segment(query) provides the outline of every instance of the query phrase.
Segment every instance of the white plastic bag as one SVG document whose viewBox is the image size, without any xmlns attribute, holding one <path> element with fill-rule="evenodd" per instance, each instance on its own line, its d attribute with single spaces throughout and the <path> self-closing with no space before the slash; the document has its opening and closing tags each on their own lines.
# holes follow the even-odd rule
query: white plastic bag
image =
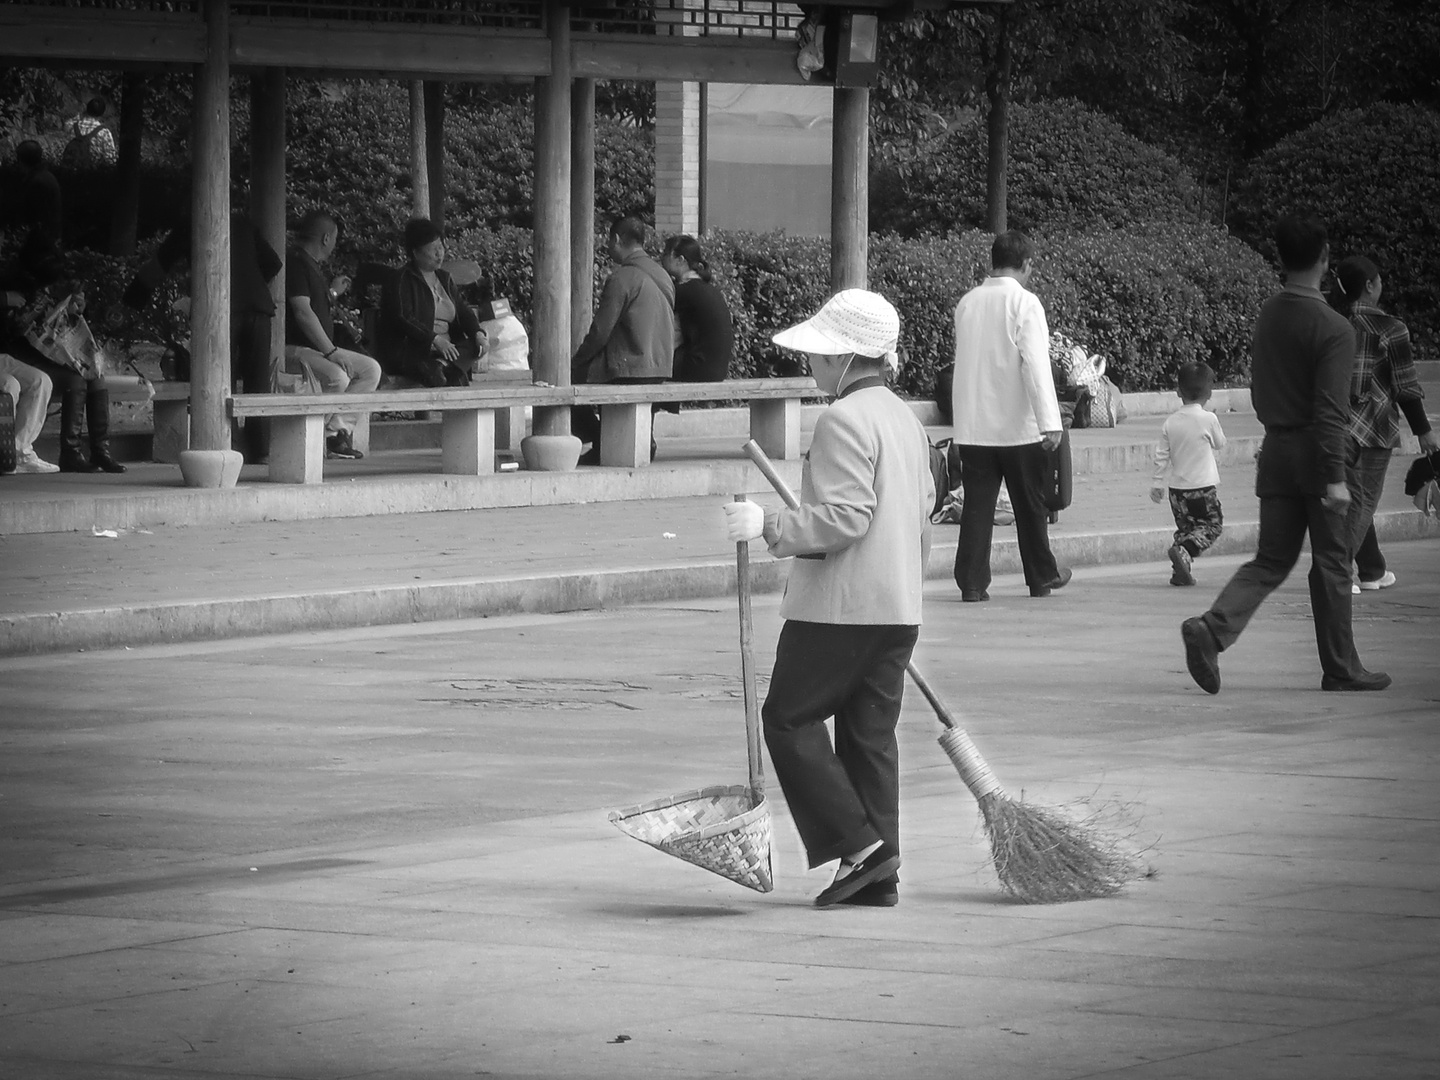
<svg viewBox="0 0 1440 1080">
<path fill-rule="evenodd" d="M 475 365 L 478 372 L 529 371 L 529 350 L 528 335 L 519 320 L 511 311 L 508 301 L 496 298 L 491 304 L 493 318 L 480 322 L 480 328 L 484 337 L 485 349 L 483 356 Z"/>
</svg>

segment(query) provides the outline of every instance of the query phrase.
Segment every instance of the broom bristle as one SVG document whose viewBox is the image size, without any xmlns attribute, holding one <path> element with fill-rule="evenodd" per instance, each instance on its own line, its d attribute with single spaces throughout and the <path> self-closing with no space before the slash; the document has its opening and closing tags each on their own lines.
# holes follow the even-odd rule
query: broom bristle
<svg viewBox="0 0 1440 1080">
<path fill-rule="evenodd" d="M 978 799 L 996 870 L 1003 890 L 1022 903 L 1054 903 L 1110 896 L 1143 872 L 1139 858 L 1122 847 L 1119 842 L 1056 809 L 1016 801 L 1000 792 Z"/>
</svg>

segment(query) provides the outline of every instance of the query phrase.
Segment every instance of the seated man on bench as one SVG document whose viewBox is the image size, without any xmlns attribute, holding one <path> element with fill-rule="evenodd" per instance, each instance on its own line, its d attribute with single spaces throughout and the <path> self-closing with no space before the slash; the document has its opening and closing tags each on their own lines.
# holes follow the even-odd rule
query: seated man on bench
<svg viewBox="0 0 1440 1080">
<path fill-rule="evenodd" d="M 657 383 L 667 381 L 672 375 L 674 343 L 674 284 L 669 276 L 644 250 L 645 225 L 638 217 L 628 216 L 617 220 L 609 232 L 607 253 L 616 266 L 605 283 L 590 330 L 571 360 L 572 383 Z M 580 464 L 600 464 L 600 414 L 592 405 L 572 408 L 572 433 L 593 447 L 580 458 Z"/>
<path fill-rule="evenodd" d="M 333 252 L 338 238 L 338 224 L 332 216 L 322 211 L 312 211 L 303 218 L 296 232 L 297 243 L 286 255 L 286 361 L 302 361 L 315 373 L 325 393 L 368 392 L 377 389 L 382 371 L 378 361 L 361 353 L 337 347 L 331 304 L 351 283 L 343 274 L 328 282 L 321 268 Z M 327 418 L 326 457 L 359 459 L 364 455 L 353 446 L 351 433 L 358 418 L 353 414 L 333 414 Z"/>
</svg>

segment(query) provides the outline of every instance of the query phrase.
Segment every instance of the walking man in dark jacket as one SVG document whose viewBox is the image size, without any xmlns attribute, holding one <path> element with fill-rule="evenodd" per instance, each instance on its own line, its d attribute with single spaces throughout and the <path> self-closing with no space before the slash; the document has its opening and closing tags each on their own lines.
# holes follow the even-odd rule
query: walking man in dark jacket
<svg viewBox="0 0 1440 1080">
<path fill-rule="evenodd" d="M 572 383 L 662 383 L 672 376 L 674 341 L 674 284 L 668 273 L 644 250 L 645 225 L 638 217 L 628 216 L 617 220 L 609 232 L 608 254 L 616 266 L 606 282 L 590 329 L 571 360 Z M 581 464 L 600 464 L 600 414 L 594 406 L 577 406 L 572 409 L 572 434 L 593 447 L 581 458 Z M 651 457 L 655 450 L 651 439 Z"/>
<path fill-rule="evenodd" d="M 1252 403 L 1266 431 L 1257 463 L 1256 492 L 1261 504 L 1257 556 L 1238 570 L 1207 612 L 1181 624 L 1189 672 L 1201 688 L 1214 695 L 1221 687 L 1217 654 L 1234 644 L 1261 603 L 1285 580 L 1297 561 L 1308 533 L 1312 552 L 1309 589 L 1324 691 L 1383 691 L 1391 682 L 1389 675 L 1365 670 L 1353 643 L 1349 544 L 1346 523 L 1351 496 L 1345 481 L 1350 379 L 1355 357 L 1355 335 L 1348 321 L 1328 305 L 1318 288 L 1330 264 L 1325 224 L 1312 217 L 1296 215 L 1281 220 L 1275 228 L 1275 241 L 1285 275 L 1285 288 L 1263 304 L 1252 338 Z"/>
</svg>

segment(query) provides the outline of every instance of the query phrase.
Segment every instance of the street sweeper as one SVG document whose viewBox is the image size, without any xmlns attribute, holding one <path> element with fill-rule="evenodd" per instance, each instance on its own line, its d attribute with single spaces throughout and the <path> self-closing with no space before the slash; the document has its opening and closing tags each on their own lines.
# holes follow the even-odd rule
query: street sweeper
<svg viewBox="0 0 1440 1080">
<path fill-rule="evenodd" d="M 899 316 L 884 296 L 850 288 L 836 294 L 812 317 L 773 336 L 777 345 L 805 354 L 818 387 L 834 399 L 817 421 L 803 472 L 799 506 L 768 510 L 751 501 L 726 504 L 727 535 L 733 543 L 763 538 L 773 556 L 795 557 L 779 612 L 784 620 L 762 716 L 766 746 L 812 868 L 839 860 L 834 879 L 816 898 L 815 904 L 896 905 L 900 859 L 898 750 L 896 736 L 907 666 L 919 634 L 923 577 L 930 541 L 929 513 L 935 498 L 926 432 L 910 407 L 886 386 L 885 371 L 898 369 Z M 833 745 L 824 722 L 834 717 Z"/>
</svg>

